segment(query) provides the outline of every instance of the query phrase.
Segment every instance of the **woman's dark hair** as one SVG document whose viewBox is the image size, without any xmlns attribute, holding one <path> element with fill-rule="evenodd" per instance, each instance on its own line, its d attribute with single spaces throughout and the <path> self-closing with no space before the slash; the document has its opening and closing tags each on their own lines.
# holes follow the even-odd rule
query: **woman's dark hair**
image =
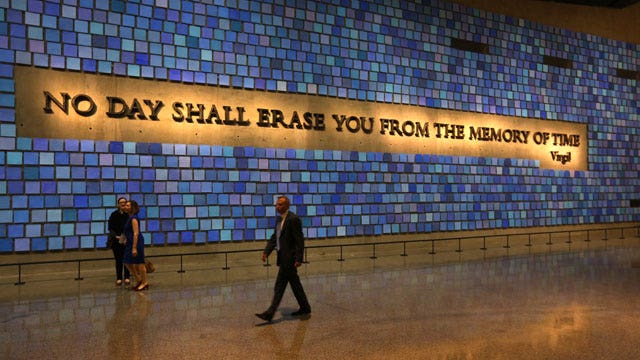
<svg viewBox="0 0 640 360">
<path fill-rule="evenodd" d="M 130 200 L 130 215 L 133 215 L 138 213 L 140 209 L 138 203 L 134 200 Z"/>
</svg>

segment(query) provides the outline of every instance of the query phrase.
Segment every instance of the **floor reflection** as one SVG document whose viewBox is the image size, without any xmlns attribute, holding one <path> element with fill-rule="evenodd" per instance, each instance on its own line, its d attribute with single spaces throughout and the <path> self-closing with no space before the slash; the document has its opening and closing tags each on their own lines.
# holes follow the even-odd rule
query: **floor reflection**
<svg viewBox="0 0 640 360">
<path fill-rule="evenodd" d="M 111 358 L 118 359 L 144 359 L 144 351 L 147 335 L 147 320 L 151 313 L 149 301 L 145 293 L 141 292 L 132 293 L 126 290 L 116 292 L 114 304 L 115 309 L 112 316 L 106 324 L 105 328 L 108 338 L 107 349 Z"/>
<path fill-rule="evenodd" d="M 106 333 L 108 337 L 108 342 L 107 349 L 111 357 L 115 359 L 122 359 L 129 358 L 132 347 L 132 338 L 127 331 L 130 321 L 127 315 L 131 307 L 131 297 L 126 295 L 122 292 L 117 292 L 115 296 L 114 306 L 115 310 L 113 314 L 106 325 Z"/>
<path fill-rule="evenodd" d="M 570 341 L 573 343 L 586 344 L 590 336 L 591 323 L 590 316 L 590 308 L 585 306 L 577 305 L 561 307 L 551 310 L 545 322 L 541 324 L 539 331 L 546 336 L 549 347 L 553 350 L 562 345 L 562 341 Z"/>
<path fill-rule="evenodd" d="M 367 258 L 359 268 L 355 260 L 347 260 L 350 272 L 304 274 L 303 282 L 314 310 L 310 318 L 294 318 L 288 314 L 298 306 L 290 290 L 285 291 L 281 309 L 272 324 L 264 324 L 254 316 L 272 296 L 272 277 L 262 268 L 257 280 L 224 284 L 185 285 L 184 274 L 154 273 L 154 288 L 140 293 L 87 280 L 70 286 L 61 282 L 52 294 L 0 300 L 0 358 L 5 359 L 226 359 L 530 359 L 640 359 L 640 268 L 635 267 L 640 257 L 640 247 L 568 253 L 546 254 L 431 265 L 403 265 L 395 268 L 378 266 L 387 259 L 377 258 L 375 268 Z M 61 295 L 66 285 L 68 294 Z"/>
<path fill-rule="evenodd" d="M 282 327 L 274 326 L 276 324 L 266 324 L 260 325 L 260 332 L 259 336 L 266 340 L 268 344 L 263 355 L 271 354 L 278 358 L 295 359 L 304 358 L 301 353 L 302 348 L 307 330 L 309 317 L 285 320 L 281 319 L 279 322 L 287 321 L 295 324 L 292 331 L 291 326 Z"/>
</svg>

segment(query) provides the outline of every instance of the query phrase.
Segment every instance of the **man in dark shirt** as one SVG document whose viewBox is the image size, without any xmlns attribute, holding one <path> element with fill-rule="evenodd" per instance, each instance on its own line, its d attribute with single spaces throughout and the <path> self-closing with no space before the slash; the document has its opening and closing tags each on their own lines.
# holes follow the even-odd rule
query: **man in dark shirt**
<svg viewBox="0 0 640 360">
<path fill-rule="evenodd" d="M 130 282 L 130 271 L 123 266 L 123 257 L 125 245 L 124 244 L 123 237 L 124 227 L 128 219 L 128 213 L 124 212 L 124 208 L 127 202 L 126 198 L 122 197 L 118 199 L 118 209 L 112 212 L 108 221 L 108 228 L 109 234 L 107 243 L 113 251 L 115 262 L 117 280 L 116 281 L 116 285 L 121 285 L 123 282 L 123 271 L 124 273 L 124 283 L 128 285 Z"/>
</svg>

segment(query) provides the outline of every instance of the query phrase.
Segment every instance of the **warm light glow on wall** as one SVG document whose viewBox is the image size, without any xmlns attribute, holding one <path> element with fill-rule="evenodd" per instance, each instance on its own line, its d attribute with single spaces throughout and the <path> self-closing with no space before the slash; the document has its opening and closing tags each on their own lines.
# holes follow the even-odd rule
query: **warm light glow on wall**
<svg viewBox="0 0 640 360">
<path fill-rule="evenodd" d="M 69 72 L 22 67 L 16 67 L 16 92 L 18 136 L 28 137 L 174 143 L 356 151 L 391 153 L 426 154 L 528 159 L 537 160 L 542 168 L 573 170 L 587 170 L 587 144 L 586 125 L 574 123 L 434 109 L 424 107 L 345 100 L 326 97 L 245 90 Z"/>
</svg>

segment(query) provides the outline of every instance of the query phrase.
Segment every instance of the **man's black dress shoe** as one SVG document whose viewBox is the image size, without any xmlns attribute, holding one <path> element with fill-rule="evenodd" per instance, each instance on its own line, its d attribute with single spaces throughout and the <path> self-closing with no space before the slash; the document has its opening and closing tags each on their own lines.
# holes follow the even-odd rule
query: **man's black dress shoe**
<svg viewBox="0 0 640 360">
<path fill-rule="evenodd" d="M 304 309 L 302 308 L 290 314 L 293 316 L 299 316 L 309 314 L 311 313 L 311 309 Z"/>
<path fill-rule="evenodd" d="M 271 322 L 272 319 L 274 314 L 272 313 L 266 312 L 262 312 L 264 313 L 256 313 L 255 315 L 259 318 L 265 321 L 270 322 Z"/>
</svg>

